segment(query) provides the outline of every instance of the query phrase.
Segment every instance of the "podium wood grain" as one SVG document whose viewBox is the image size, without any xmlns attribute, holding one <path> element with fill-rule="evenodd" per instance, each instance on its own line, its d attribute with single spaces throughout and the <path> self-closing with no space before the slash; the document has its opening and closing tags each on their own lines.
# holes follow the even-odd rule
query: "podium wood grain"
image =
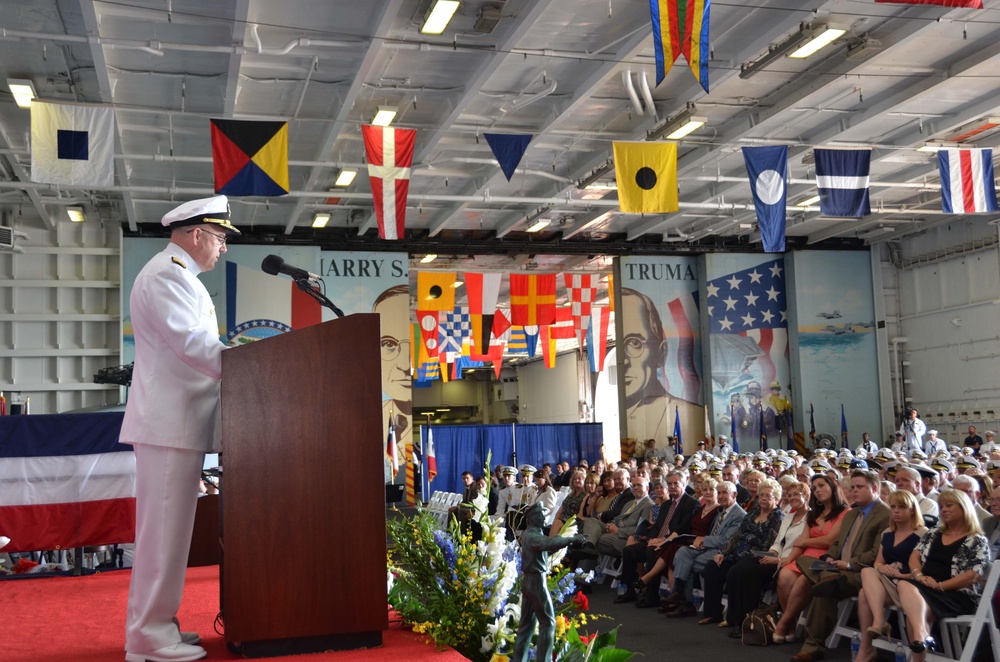
<svg viewBox="0 0 1000 662">
<path fill-rule="evenodd" d="M 223 499 L 221 596 L 227 643 L 381 632 L 387 628 L 386 563 L 379 315 L 363 314 L 346 317 L 224 351 L 223 356 L 222 401 L 223 439 Z"/>
</svg>

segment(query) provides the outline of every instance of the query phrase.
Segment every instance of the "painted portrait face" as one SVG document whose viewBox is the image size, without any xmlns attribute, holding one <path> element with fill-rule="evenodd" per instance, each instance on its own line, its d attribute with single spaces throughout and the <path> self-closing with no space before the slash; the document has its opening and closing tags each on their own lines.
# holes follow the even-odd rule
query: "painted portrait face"
<svg viewBox="0 0 1000 662">
<path fill-rule="evenodd" d="M 382 362 L 382 391 L 394 401 L 410 402 L 411 398 L 411 342 L 409 334 L 409 294 L 402 293 L 385 299 L 376 305 L 373 312 L 380 314 L 381 320 L 381 333 L 380 346 Z"/>
<path fill-rule="evenodd" d="M 628 330 L 623 343 L 625 352 L 624 369 L 624 384 L 627 405 L 631 406 L 644 398 L 663 394 L 663 390 L 657 379 L 657 368 L 662 365 L 665 344 L 662 337 L 657 337 L 651 325 L 650 314 L 644 301 L 639 296 L 623 294 L 622 304 L 625 326 Z"/>
</svg>

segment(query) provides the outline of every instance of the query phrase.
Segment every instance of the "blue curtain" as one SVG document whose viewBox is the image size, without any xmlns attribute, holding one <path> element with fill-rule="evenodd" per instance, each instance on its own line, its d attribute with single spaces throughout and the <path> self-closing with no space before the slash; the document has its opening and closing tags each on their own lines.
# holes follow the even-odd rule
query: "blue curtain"
<svg viewBox="0 0 1000 662">
<path fill-rule="evenodd" d="M 461 425 L 431 426 L 438 474 L 423 496 L 426 500 L 434 491 L 462 492 L 461 473 L 468 470 L 477 476 L 483 473 L 488 454 L 492 454 L 490 470 L 497 465 L 514 464 L 514 441 L 516 437 L 517 456 L 516 461 L 518 465 L 526 463 L 539 467 L 546 462 L 553 464 L 559 461 L 567 461 L 574 464 L 582 458 L 592 462 L 600 457 L 603 438 L 601 424 L 558 424 L 504 425 Z M 427 426 L 423 426 L 424 447 L 426 452 Z"/>
</svg>

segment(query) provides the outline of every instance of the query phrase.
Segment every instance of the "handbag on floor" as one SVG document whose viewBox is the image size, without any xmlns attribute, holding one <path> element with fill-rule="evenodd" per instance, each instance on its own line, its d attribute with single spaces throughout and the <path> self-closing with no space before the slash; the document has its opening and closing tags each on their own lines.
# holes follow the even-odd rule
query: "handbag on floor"
<svg viewBox="0 0 1000 662">
<path fill-rule="evenodd" d="M 773 643 L 772 638 L 776 625 L 777 619 L 776 610 L 772 607 L 765 607 L 753 610 L 746 616 L 741 626 L 741 639 L 743 644 L 747 646 L 764 646 Z"/>
</svg>

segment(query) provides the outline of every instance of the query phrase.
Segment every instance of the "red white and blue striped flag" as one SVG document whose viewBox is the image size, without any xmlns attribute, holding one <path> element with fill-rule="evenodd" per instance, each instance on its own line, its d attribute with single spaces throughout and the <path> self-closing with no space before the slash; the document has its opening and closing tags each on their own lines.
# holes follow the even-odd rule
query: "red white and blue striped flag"
<svg viewBox="0 0 1000 662">
<path fill-rule="evenodd" d="M 135 513 L 135 461 L 131 446 L 118 443 L 123 413 L 109 413 L 4 417 L 0 434 L 0 532 L 12 540 L 3 551 L 12 552 L 80 547 L 134 541 Z"/>
<path fill-rule="evenodd" d="M 942 187 L 942 207 L 944 212 L 957 214 L 968 213 L 994 212 L 998 210 L 994 176 L 992 149 L 943 149 L 938 151 L 938 161 Z"/>
</svg>

